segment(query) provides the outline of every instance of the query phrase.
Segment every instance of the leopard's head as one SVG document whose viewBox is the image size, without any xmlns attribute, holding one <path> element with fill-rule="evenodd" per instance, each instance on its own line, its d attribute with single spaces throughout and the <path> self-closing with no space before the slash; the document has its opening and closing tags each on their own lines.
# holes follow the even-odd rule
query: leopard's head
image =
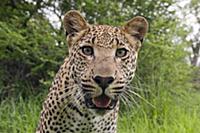
<svg viewBox="0 0 200 133">
<path fill-rule="evenodd" d="M 85 19 L 81 16 L 79 12 L 75 11 L 70 11 L 65 14 L 64 21 L 64 27 L 66 32 L 68 47 L 69 45 L 70 78 L 72 78 L 78 85 L 81 91 L 84 96 L 85 102 L 87 107 L 91 109 L 101 109 L 105 110 L 114 108 L 119 99 L 120 95 L 126 91 L 126 87 L 130 82 L 134 76 L 136 68 L 136 64 L 137 60 L 138 52 L 141 46 L 141 43 L 148 29 L 148 23 L 145 18 L 139 16 L 135 17 L 129 21 L 122 27 L 116 27 L 104 25 L 92 25 L 87 23 Z"/>
</svg>

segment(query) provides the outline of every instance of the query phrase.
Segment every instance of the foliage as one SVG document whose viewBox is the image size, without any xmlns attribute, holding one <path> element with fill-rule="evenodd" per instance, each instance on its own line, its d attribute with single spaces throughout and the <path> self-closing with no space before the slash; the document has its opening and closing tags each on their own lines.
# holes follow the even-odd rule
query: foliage
<svg viewBox="0 0 200 133">
<path fill-rule="evenodd" d="M 140 69 L 144 70 L 142 76 L 147 72 L 147 76 L 153 74 L 153 71 L 144 71 L 149 68 L 144 65 L 152 66 L 155 65 L 153 61 L 155 59 L 160 63 L 166 63 L 161 55 L 164 49 L 169 52 L 165 54 L 170 54 L 174 53 L 174 57 L 165 55 L 169 62 L 178 55 L 177 50 L 181 51 L 184 47 L 177 47 L 173 45 L 172 41 L 177 35 L 174 29 L 178 28 L 174 19 L 173 12 L 168 10 L 168 7 L 174 3 L 170 0 L 150 1 L 142 1 L 138 0 L 130 1 L 93 1 L 89 0 L 83 1 L 78 0 L 77 2 L 65 0 L 61 1 L 50 1 L 46 2 L 40 1 L 35 1 L 29 2 L 21 0 L 22 1 L 3 1 L 1 4 L 1 8 L 0 13 L 2 17 L 0 23 L 1 30 L 0 39 L 1 45 L 0 58 L 1 76 L 0 76 L 2 88 L 0 92 L 2 96 L 10 95 L 8 94 L 13 91 L 18 92 L 17 86 L 24 88 L 28 85 L 37 88 L 41 85 L 48 85 L 43 88 L 48 87 L 59 66 L 67 53 L 64 36 L 61 33 L 62 28 L 59 30 L 52 26 L 49 19 L 45 17 L 44 9 L 54 9 L 54 13 L 62 15 L 71 8 L 78 9 L 84 13 L 88 21 L 92 23 L 94 22 L 117 25 L 120 25 L 133 16 L 138 15 L 146 16 L 150 24 L 150 33 L 144 45 L 143 51 L 142 51 L 140 56 L 143 60 L 139 64 Z M 22 89 L 26 95 L 27 90 Z M 148 83 L 148 79 L 143 81 Z M 152 48 L 152 51 L 147 51 Z M 150 58 L 143 58 L 148 57 Z"/>
<path fill-rule="evenodd" d="M 36 91 L 36 89 L 31 90 L 26 90 L 27 86 L 31 86 L 34 88 L 36 88 L 40 85 L 45 85 L 49 86 L 54 75 L 66 55 L 67 51 L 65 44 L 61 41 L 63 37 L 58 35 L 57 31 L 53 28 L 45 17 L 39 14 L 33 15 L 24 25 L 24 19 L 27 20 L 27 14 L 21 14 L 21 12 L 29 12 L 29 8 L 21 9 L 21 5 L 19 4 L 16 9 L 7 11 L 10 13 L 14 15 L 8 19 L 7 17 L 3 18 L 0 22 L 0 68 L 2 74 L 0 75 L 1 83 L 0 96 L 4 97 L 9 96 L 15 95 L 21 93 L 25 96 L 32 92 Z M 6 4 L 4 8 L 6 8 Z"/>
</svg>

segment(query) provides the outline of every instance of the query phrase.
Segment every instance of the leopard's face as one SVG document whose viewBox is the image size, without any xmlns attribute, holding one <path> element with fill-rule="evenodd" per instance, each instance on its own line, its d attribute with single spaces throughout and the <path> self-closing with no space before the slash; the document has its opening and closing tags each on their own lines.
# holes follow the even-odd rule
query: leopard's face
<svg viewBox="0 0 200 133">
<path fill-rule="evenodd" d="M 108 110 L 112 109 L 116 106 L 121 94 L 123 94 L 134 75 L 136 68 L 136 64 L 138 52 L 140 47 L 142 38 L 138 32 L 134 32 L 130 33 L 129 27 L 119 28 L 110 26 L 102 25 L 91 25 L 87 24 L 85 20 L 81 17 L 76 13 L 70 16 L 69 12 L 65 17 L 65 28 L 67 32 L 68 36 L 67 40 L 70 48 L 69 56 L 70 68 L 70 77 L 75 81 L 79 88 L 84 98 L 85 102 L 87 108 L 94 109 L 99 109 Z M 83 29 L 79 31 L 80 27 L 76 27 L 80 20 L 80 25 Z M 73 25 L 74 17 L 77 18 L 75 24 L 77 25 Z M 141 21 L 146 23 L 145 19 Z M 72 31 L 76 28 L 76 29 L 73 33 Z M 128 22 L 127 25 L 131 25 Z M 78 15 L 78 17 L 74 16 Z"/>
</svg>

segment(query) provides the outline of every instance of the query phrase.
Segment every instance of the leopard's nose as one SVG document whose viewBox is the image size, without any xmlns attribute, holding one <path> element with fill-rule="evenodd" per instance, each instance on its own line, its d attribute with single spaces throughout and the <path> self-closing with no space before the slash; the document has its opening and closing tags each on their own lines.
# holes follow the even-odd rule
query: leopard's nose
<svg viewBox="0 0 200 133">
<path fill-rule="evenodd" d="M 102 88 L 103 92 L 114 80 L 114 78 L 112 77 L 106 77 L 96 76 L 92 79 L 98 84 L 98 86 Z"/>
</svg>

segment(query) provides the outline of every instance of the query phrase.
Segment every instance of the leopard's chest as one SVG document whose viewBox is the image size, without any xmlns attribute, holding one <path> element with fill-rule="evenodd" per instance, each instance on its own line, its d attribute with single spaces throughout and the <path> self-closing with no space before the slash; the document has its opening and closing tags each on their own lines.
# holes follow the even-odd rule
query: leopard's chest
<svg viewBox="0 0 200 133">
<path fill-rule="evenodd" d="M 55 111 L 55 113 L 50 116 L 47 116 L 44 123 L 46 123 L 46 127 L 44 128 L 48 130 L 45 131 L 61 133 L 115 133 L 116 131 L 117 113 L 112 111 L 102 116 L 88 111 L 83 112 L 76 107 L 77 106 L 72 106 L 70 107 L 63 109 L 65 110 L 60 110 L 60 112 Z"/>
</svg>

